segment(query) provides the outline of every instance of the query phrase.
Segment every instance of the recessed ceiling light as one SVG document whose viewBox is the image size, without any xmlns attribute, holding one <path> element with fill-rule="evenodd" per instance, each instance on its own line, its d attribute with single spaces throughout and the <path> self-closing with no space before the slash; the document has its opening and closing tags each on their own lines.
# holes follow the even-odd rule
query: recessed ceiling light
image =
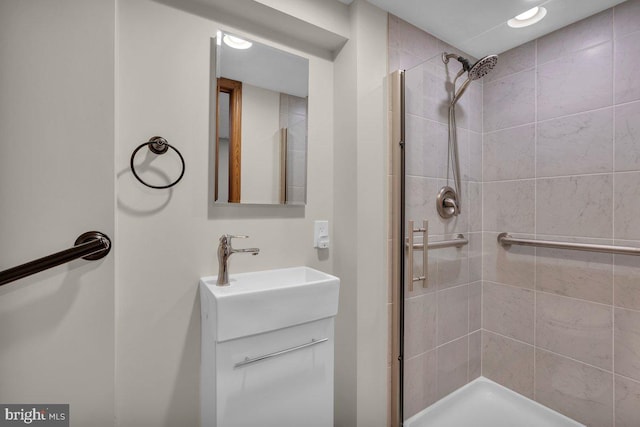
<svg viewBox="0 0 640 427">
<path fill-rule="evenodd" d="M 510 27 L 515 28 L 520 28 L 535 24 L 541 20 L 546 16 L 547 12 L 546 8 L 542 7 L 535 7 L 531 9 L 524 12 L 509 20 L 507 23 Z"/>
<path fill-rule="evenodd" d="M 539 11 L 540 7 L 535 7 L 530 9 L 525 12 L 520 14 L 515 17 L 516 20 L 521 21 L 527 20 L 531 18 L 536 15 Z"/>
<path fill-rule="evenodd" d="M 224 43 L 230 47 L 237 49 L 247 49 L 251 47 L 252 43 L 239 37 L 230 35 L 231 34 L 225 34 L 223 38 Z"/>
</svg>

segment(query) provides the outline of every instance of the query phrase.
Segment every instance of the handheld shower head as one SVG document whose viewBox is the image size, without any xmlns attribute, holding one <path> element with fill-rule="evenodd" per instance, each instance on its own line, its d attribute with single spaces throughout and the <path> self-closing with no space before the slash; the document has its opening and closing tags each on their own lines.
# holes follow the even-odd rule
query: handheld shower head
<svg viewBox="0 0 640 427">
<path fill-rule="evenodd" d="M 475 63 L 468 71 L 469 79 L 473 81 L 473 80 L 477 80 L 483 77 L 491 71 L 495 67 L 497 63 L 498 57 L 497 55 L 489 55 L 482 58 Z"/>
<path fill-rule="evenodd" d="M 444 52 L 442 55 L 442 61 L 447 65 L 449 60 L 454 58 L 462 64 L 462 69 L 459 70 L 453 81 L 452 99 L 449 105 L 449 120 L 448 124 L 449 132 L 448 140 L 449 156 L 452 167 L 455 190 L 447 186 L 441 189 L 437 202 L 438 210 L 441 217 L 446 218 L 459 215 L 461 211 L 461 186 L 460 182 L 461 180 L 458 150 L 455 110 L 455 106 L 457 102 L 472 82 L 483 77 L 488 73 L 496 66 L 498 55 L 493 55 L 485 56 L 472 65 L 469 62 L 466 58 L 453 54 Z M 456 91 L 456 81 L 466 72 L 467 78 Z M 448 194 L 448 197 L 442 197 L 441 194 Z"/>
<path fill-rule="evenodd" d="M 454 79 L 454 94 L 451 105 L 455 105 L 455 104 L 466 90 L 471 81 L 478 80 L 487 74 L 497 65 L 498 55 L 489 55 L 482 58 L 472 65 L 469 62 L 466 58 L 453 54 L 447 54 L 446 52 L 442 54 L 442 59 L 445 64 L 447 64 L 451 58 L 457 59 L 463 66 Z M 457 80 L 466 70 L 467 74 L 467 78 L 456 92 L 455 90 L 455 84 Z"/>
</svg>

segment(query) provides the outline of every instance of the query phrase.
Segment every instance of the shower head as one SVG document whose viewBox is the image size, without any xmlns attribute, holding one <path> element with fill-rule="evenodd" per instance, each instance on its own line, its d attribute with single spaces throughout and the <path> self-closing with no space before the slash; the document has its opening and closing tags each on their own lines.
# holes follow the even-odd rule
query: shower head
<svg viewBox="0 0 640 427">
<path fill-rule="evenodd" d="M 466 90 L 471 81 L 477 80 L 483 77 L 491 71 L 496 66 L 498 57 L 497 55 L 489 55 L 482 58 L 472 65 L 470 65 L 470 62 L 465 58 L 456 54 L 449 54 L 445 52 L 442 55 L 442 60 L 446 65 L 450 59 L 454 58 L 462 64 L 462 69 L 457 74 L 453 82 L 454 90 L 454 95 L 450 105 L 454 106 L 459 99 Z M 467 78 L 456 92 L 455 90 L 455 85 L 458 78 L 462 76 L 467 71 Z"/>
<path fill-rule="evenodd" d="M 462 64 L 462 69 L 458 74 L 457 78 L 465 72 L 468 72 L 468 77 L 471 81 L 480 79 L 490 72 L 497 64 L 498 55 L 489 55 L 482 58 L 472 65 L 471 66 L 468 59 L 456 54 L 447 54 L 445 51 L 442 55 L 442 60 L 447 65 L 450 59 L 454 58 Z"/>
<path fill-rule="evenodd" d="M 483 77 L 487 74 L 496 66 L 498 57 L 497 55 L 489 55 L 482 58 L 475 63 L 468 71 L 468 75 L 470 80 L 477 80 Z"/>
</svg>

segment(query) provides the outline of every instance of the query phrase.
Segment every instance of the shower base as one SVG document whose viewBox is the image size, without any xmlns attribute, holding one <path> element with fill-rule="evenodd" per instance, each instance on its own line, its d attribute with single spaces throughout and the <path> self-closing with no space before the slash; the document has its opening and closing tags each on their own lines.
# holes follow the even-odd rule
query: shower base
<svg viewBox="0 0 640 427">
<path fill-rule="evenodd" d="M 403 425 L 407 427 L 574 427 L 585 427 L 584 425 L 506 388 L 484 377 L 480 377 L 449 395 L 407 420 Z"/>
</svg>

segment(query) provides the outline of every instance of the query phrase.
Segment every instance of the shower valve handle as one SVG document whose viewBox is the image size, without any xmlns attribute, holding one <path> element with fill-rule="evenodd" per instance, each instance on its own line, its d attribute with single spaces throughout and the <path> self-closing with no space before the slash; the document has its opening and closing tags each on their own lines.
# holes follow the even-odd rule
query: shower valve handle
<svg viewBox="0 0 640 427">
<path fill-rule="evenodd" d="M 451 198 L 445 198 L 443 202 L 443 204 L 448 211 L 453 215 L 457 215 L 456 216 L 460 214 L 460 209 L 455 199 Z"/>
</svg>

